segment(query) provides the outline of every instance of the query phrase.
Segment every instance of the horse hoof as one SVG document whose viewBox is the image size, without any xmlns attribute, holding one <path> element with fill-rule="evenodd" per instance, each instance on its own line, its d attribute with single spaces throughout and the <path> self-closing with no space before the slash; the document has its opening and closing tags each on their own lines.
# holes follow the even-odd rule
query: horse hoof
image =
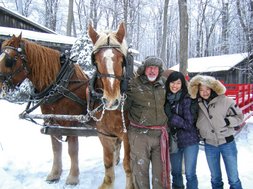
<svg viewBox="0 0 253 189">
<path fill-rule="evenodd" d="M 113 189 L 114 187 L 113 181 L 112 181 L 110 177 L 105 177 L 103 182 L 99 188 L 100 189 Z"/>
<path fill-rule="evenodd" d="M 52 175 L 54 174 L 49 174 L 46 179 L 46 182 L 52 184 L 50 183 L 55 183 L 59 182 L 60 178 L 60 174 L 54 175 L 56 174 Z"/>
<path fill-rule="evenodd" d="M 79 183 L 79 179 L 76 175 L 76 177 L 72 176 L 68 176 L 67 180 L 66 181 L 66 185 L 76 185 Z"/>
<path fill-rule="evenodd" d="M 53 184 L 58 183 L 60 179 L 56 179 L 50 180 L 46 179 L 46 182 L 49 184 Z"/>
<path fill-rule="evenodd" d="M 113 189 L 114 187 L 110 185 L 107 185 L 103 184 L 98 188 L 101 189 Z"/>
</svg>

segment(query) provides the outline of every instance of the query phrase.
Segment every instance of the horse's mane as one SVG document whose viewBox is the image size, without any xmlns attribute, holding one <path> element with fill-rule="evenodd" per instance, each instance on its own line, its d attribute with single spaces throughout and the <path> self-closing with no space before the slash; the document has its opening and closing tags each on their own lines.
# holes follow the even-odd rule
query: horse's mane
<svg viewBox="0 0 253 189">
<path fill-rule="evenodd" d="M 117 39 L 116 34 L 116 32 L 102 32 L 100 33 L 99 34 L 99 38 L 96 42 L 93 48 L 93 51 L 95 51 L 100 47 L 104 45 L 108 45 L 108 37 L 109 39 L 109 44 L 112 45 L 118 45 L 120 48 L 120 50 L 126 57 L 128 48 L 125 38 L 121 44 Z"/>
<path fill-rule="evenodd" d="M 56 50 L 39 45 L 33 42 L 29 41 L 25 39 L 22 39 L 23 42 L 25 46 L 25 50 L 27 58 L 27 60 L 31 69 L 31 80 L 35 83 L 33 83 L 38 90 L 42 90 L 43 89 L 54 82 L 60 69 L 60 52 Z"/>
</svg>

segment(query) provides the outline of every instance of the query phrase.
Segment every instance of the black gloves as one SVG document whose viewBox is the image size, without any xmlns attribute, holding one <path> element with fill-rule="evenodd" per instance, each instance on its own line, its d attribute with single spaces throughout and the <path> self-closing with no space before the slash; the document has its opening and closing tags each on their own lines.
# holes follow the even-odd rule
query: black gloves
<svg viewBox="0 0 253 189">
<path fill-rule="evenodd" d="M 172 126 L 171 128 L 170 126 L 170 132 L 173 136 L 174 135 L 177 133 L 177 128 Z"/>
<path fill-rule="evenodd" d="M 234 127 L 235 132 L 236 131 L 238 131 L 242 128 L 239 126 L 238 126 Z"/>
<path fill-rule="evenodd" d="M 229 126 L 230 124 L 229 120 L 226 118 L 224 118 L 224 120 L 226 123 L 225 127 L 226 126 Z"/>
<path fill-rule="evenodd" d="M 230 121 L 226 118 L 224 118 L 224 120 L 226 123 L 225 127 L 226 126 L 229 126 L 230 125 Z M 234 127 L 235 132 L 236 131 L 239 131 L 241 127 L 239 126 L 238 126 Z"/>
<path fill-rule="evenodd" d="M 167 115 L 169 121 L 171 119 L 173 114 L 171 110 L 171 105 L 167 102 L 166 104 L 165 102 L 164 109 L 166 115 Z"/>
</svg>

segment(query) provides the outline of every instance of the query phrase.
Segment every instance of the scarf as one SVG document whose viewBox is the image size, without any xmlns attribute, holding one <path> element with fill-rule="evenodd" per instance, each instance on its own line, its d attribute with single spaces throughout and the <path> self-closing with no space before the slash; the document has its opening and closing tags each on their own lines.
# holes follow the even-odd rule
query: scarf
<svg viewBox="0 0 253 189">
<path fill-rule="evenodd" d="M 182 90 L 181 90 L 176 93 L 168 93 L 167 98 L 167 99 L 171 105 L 177 103 L 175 102 L 179 102 L 181 98 L 182 94 Z"/>
</svg>

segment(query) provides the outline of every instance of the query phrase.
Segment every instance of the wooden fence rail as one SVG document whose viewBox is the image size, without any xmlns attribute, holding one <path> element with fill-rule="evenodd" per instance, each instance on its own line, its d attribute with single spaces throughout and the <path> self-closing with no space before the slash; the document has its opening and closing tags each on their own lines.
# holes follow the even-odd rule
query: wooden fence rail
<svg viewBox="0 0 253 189">
<path fill-rule="evenodd" d="M 246 114 L 253 110 L 253 84 L 224 84 L 226 87 L 227 88 L 226 95 L 234 99 L 239 107 L 241 108 L 244 114 Z"/>
</svg>

